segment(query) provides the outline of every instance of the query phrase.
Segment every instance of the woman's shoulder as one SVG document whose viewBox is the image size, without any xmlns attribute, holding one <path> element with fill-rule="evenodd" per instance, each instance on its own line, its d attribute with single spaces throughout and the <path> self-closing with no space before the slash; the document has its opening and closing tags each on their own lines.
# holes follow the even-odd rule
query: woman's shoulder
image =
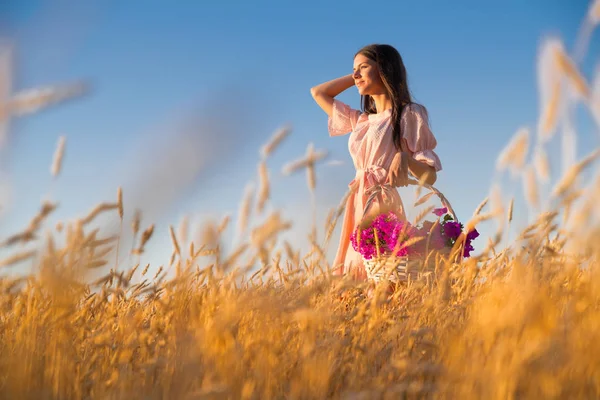
<svg viewBox="0 0 600 400">
<path fill-rule="evenodd" d="M 403 116 L 407 114 L 419 114 L 425 117 L 427 117 L 428 113 L 427 108 L 422 104 L 412 102 L 414 103 L 409 103 L 404 106 L 403 113 L 402 111 Z"/>
<path fill-rule="evenodd" d="M 347 103 L 336 98 L 333 98 L 333 109 L 341 112 L 346 114 L 350 114 L 358 118 L 366 118 L 368 114 L 359 108 L 356 108 Z"/>
</svg>

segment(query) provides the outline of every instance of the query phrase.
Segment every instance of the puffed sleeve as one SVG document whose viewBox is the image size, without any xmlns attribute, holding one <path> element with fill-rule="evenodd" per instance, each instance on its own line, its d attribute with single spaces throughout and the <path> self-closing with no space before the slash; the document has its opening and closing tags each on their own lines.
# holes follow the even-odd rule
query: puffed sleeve
<svg viewBox="0 0 600 400">
<path fill-rule="evenodd" d="M 346 104 L 334 98 L 333 105 L 332 114 L 328 119 L 328 130 L 330 136 L 337 136 L 350 133 L 354 128 L 361 114 L 361 112 L 352 108 Z"/>
<path fill-rule="evenodd" d="M 429 126 L 427 110 L 424 106 L 413 104 L 405 108 L 401 121 L 401 128 L 403 136 L 410 151 L 415 160 L 424 162 L 435 168 L 436 171 L 440 171 L 442 168 L 441 162 L 434 150 L 437 145 L 437 142 Z"/>
</svg>

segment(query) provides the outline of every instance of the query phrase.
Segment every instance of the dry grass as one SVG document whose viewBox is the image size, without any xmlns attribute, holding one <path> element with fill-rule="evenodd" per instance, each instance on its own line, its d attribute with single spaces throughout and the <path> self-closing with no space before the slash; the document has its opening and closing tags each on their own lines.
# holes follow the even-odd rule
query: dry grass
<svg viewBox="0 0 600 400">
<path fill-rule="evenodd" d="M 182 262 L 185 268 L 167 281 L 161 266 L 152 279 L 144 279 L 136 264 L 129 272 L 111 273 L 91 284 L 84 282 L 86 269 L 102 261 L 88 255 L 91 243 L 46 249 L 39 254 L 39 274 L 20 280 L 3 279 L 1 297 L 3 333 L 0 345 L 5 356 L 0 363 L 4 398 L 319 398 L 396 398 L 403 394 L 449 398 L 564 397 L 596 397 L 600 382 L 595 376 L 598 314 L 598 250 L 590 243 L 596 236 L 572 238 L 592 249 L 587 256 L 565 254 L 550 217 L 530 226 L 525 246 L 507 250 L 498 255 L 486 254 L 460 265 L 445 265 L 441 280 L 431 286 L 416 284 L 398 291 L 391 297 L 364 298 L 364 286 L 322 274 L 318 268 L 294 268 L 280 256 L 265 263 L 261 275 L 247 281 L 235 272 L 218 275 L 218 266 L 199 267 L 201 262 L 190 257 Z M 270 221 L 255 232 L 258 253 L 277 232 L 282 221 Z"/>
<path fill-rule="evenodd" d="M 121 236 L 104 237 L 92 226 L 99 213 L 112 212 L 123 218 L 123 193 L 119 188 L 116 203 L 102 203 L 78 221 L 62 223 L 42 240 L 38 236 L 41 225 L 57 205 L 46 203 L 24 231 L 2 241 L 3 246 L 14 248 L 13 255 L 0 261 L 2 269 L 30 260 L 37 270 L 31 276 L 0 279 L 0 397 L 42 399 L 140 398 L 209 399 L 326 398 L 365 399 L 430 398 L 599 398 L 600 378 L 596 370 L 600 356 L 600 280 L 597 209 L 598 183 L 582 190 L 577 179 L 599 154 L 593 153 L 569 169 L 554 188 L 556 209 L 542 210 L 508 247 L 498 250 L 502 229 L 476 257 L 454 264 L 437 255 L 437 279 L 398 288 L 390 298 L 380 291 L 368 298 L 366 285 L 331 276 L 323 247 L 311 232 L 312 250 L 305 256 L 278 236 L 292 227 L 280 210 L 273 211 L 253 227 L 249 226 L 254 190 L 248 185 L 238 216 L 239 245 L 229 254 L 223 254 L 220 243 L 230 218 L 198 228 L 199 241 L 189 241 L 187 219 L 177 235 L 171 225 L 169 231 L 174 250 L 170 261 L 148 277 L 149 263 L 141 268 L 138 260 L 154 234 L 153 223 L 140 234 L 141 212 L 136 210 L 131 222 L 133 238 L 131 267 L 124 270 L 106 258 Z M 551 179 L 547 152 L 538 143 L 532 164 L 527 164 L 528 134 L 523 129 L 500 158 L 498 166 L 522 174 L 526 201 L 537 210 L 542 194 L 535 178 Z M 498 187 L 493 188 L 487 213 L 487 198 L 475 210 L 469 227 L 494 218 L 513 220 L 514 198 L 506 209 Z M 290 131 L 285 127 L 263 147 L 259 170 L 258 209 L 262 211 L 270 196 L 265 160 Z M 284 168 L 288 174 L 306 167 L 310 192 L 316 187 L 315 163 L 327 155 L 309 146 L 306 157 Z M 553 62 L 582 94 L 585 82 L 571 58 L 563 53 Z M 326 245 L 343 208 L 338 206 L 323 223 Z M 58 176 L 65 143 L 62 138 L 52 172 Z M 100 278 L 90 278 L 100 267 L 110 271 Z M 558 114 L 553 111 L 548 126 L 557 124 Z M 577 199 L 583 205 L 571 214 Z"/>
<path fill-rule="evenodd" d="M 62 165 L 63 158 L 66 138 L 64 136 L 60 136 L 54 156 L 53 161 L 51 168 L 51 175 L 55 178 L 59 175 Z"/>
</svg>

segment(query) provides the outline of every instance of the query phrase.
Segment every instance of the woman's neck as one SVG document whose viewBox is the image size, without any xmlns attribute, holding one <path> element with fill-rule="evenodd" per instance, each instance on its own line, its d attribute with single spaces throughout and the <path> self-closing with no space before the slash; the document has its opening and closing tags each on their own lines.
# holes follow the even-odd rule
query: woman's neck
<svg viewBox="0 0 600 400">
<path fill-rule="evenodd" d="M 378 114 L 392 107 L 392 102 L 388 94 L 378 94 L 376 95 L 371 95 L 375 103 L 375 106 Z"/>
</svg>

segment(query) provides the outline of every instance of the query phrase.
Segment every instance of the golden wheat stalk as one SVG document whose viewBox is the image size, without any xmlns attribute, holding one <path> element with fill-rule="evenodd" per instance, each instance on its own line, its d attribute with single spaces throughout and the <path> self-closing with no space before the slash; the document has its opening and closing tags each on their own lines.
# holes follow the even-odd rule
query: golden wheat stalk
<svg viewBox="0 0 600 400">
<path fill-rule="evenodd" d="M 325 243 L 328 243 L 340 217 L 345 212 L 346 208 L 346 204 L 350 196 L 356 192 L 359 186 L 355 185 L 348 189 L 344 195 L 337 207 L 335 211 L 335 216 L 332 220 L 328 225 L 325 238 Z"/>
<path fill-rule="evenodd" d="M 6 258 L 2 260 L 0 260 L 0 268 L 2 267 L 6 267 L 13 266 L 16 264 L 34 257 L 37 253 L 34 249 L 30 251 L 26 251 L 15 254 Z"/>
<path fill-rule="evenodd" d="M 22 232 L 13 235 L 9 237 L 3 242 L 0 245 L 0 247 L 9 246 L 13 245 L 17 243 L 26 243 L 36 239 L 36 233 L 39 229 L 44 219 L 46 219 L 50 213 L 54 211 L 57 207 L 57 203 L 51 203 L 46 201 L 42 205 L 40 210 L 29 223 L 27 228 Z"/>
<path fill-rule="evenodd" d="M 222 234 L 227 228 L 229 225 L 231 218 L 231 216 L 229 215 L 225 215 L 221 221 L 217 228 L 218 234 Z"/>
<path fill-rule="evenodd" d="M 535 150 L 533 159 L 535 170 L 538 176 L 543 182 L 547 182 L 550 178 L 551 173 L 549 160 L 547 155 L 545 151 L 540 147 Z"/>
<path fill-rule="evenodd" d="M 418 181 L 417 187 L 415 192 L 415 196 L 417 199 L 420 195 L 422 190 L 428 179 L 430 175 L 430 173 L 429 171 L 425 171 L 425 173 L 421 175 L 421 176 Z"/>
<path fill-rule="evenodd" d="M 326 269 L 329 269 L 329 265 L 325 252 L 323 248 L 317 244 L 315 240 L 311 239 L 310 241 L 311 245 L 311 250 L 313 250 L 317 253 L 319 262 L 325 263 Z"/>
<path fill-rule="evenodd" d="M 487 204 L 489 200 L 489 197 L 485 197 L 476 208 L 474 212 L 474 215 L 478 215 Z"/>
<path fill-rule="evenodd" d="M 12 115 L 21 116 L 34 113 L 41 109 L 57 103 L 65 101 L 72 98 L 81 96 L 88 91 L 88 85 L 83 83 L 79 82 L 77 83 L 60 86 L 30 89 L 15 94 L 7 103 L 8 110 Z"/>
<path fill-rule="evenodd" d="M 314 191 L 316 187 L 316 174 L 315 169 L 313 164 L 309 164 L 307 167 L 307 183 L 309 188 L 311 192 L 315 192 Z"/>
<path fill-rule="evenodd" d="M 539 206 L 539 191 L 534 168 L 530 165 L 525 171 L 523 178 L 523 187 L 525 195 L 526 200 L 531 209 L 537 209 Z M 512 217 L 512 201 L 511 203 L 511 219 Z"/>
<path fill-rule="evenodd" d="M 179 224 L 176 237 L 178 238 L 178 243 L 180 243 L 184 246 L 189 240 L 189 232 L 190 220 L 189 216 L 185 215 L 184 215 Z M 194 241 L 189 241 L 192 242 Z"/>
<path fill-rule="evenodd" d="M 181 256 L 181 252 L 179 244 L 176 237 L 175 232 L 172 225 L 169 226 L 169 231 L 171 240 L 174 247 L 174 250 L 177 255 Z"/>
<path fill-rule="evenodd" d="M 245 190 L 242 202 L 240 204 L 238 214 L 238 235 L 242 235 L 247 229 L 251 213 L 252 208 L 252 204 L 253 194 L 254 190 L 252 185 L 248 184 L 245 189 Z"/>
<path fill-rule="evenodd" d="M 109 211 L 114 209 L 118 209 L 119 205 L 116 203 L 100 203 L 89 212 L 87 216 L 81 219 L 80 222 L 84 225 L 88 224 L 94 220 L 98 215 L 104 212 Z"/>
<path fill-rule="evenodd" d="M 558 183 L 555 186 L 553 190 L 553 196 L 557 197 L 561 197 L 571 189 L 577 178 L 583 170 L 597 158 L 600 156 L 600 149 L 597 149 L 577 163 L 569 168 Z"/>
<path fill-rule="evenodd" d="M 567 79 L 578 95 L 585 99 L 590 98 L 590 89 L 585 79 L 581 74 L 572 59 L 567 55 L 562 46 L 556 48 L 554 53 L 555 61 L 560 71 Z"/>
<path fill-rule="evenodd" d="M 54 155 L 53 160 L 51 167 L 51 173 L 54 178 L 57 178 L 60 173 L 64 156 L 64 152 L 66 139 L 65 136 L 60 136 L 57 145 Z"/>
<path fill-rule="evenodd" d="M 112 246 L 101 250 L 98 252 L 97 252 L 93 249 L 91 249 L 92 254 L 94 258 L 103 258 L 113 250 L 113 248 Z"/>
<path fill-rule="evenodd" d="M 122 222 L 123 220 L 124 212 L 123 201 L 123 197 L 122 188 L 120 187 L 118 187 L 117 196 L 117 205 L 119 217 Z"/>
<path fill-rule="evenodd" d="M 193 256 L 195 252 L 195 248 L 193 240 L 192 242 L 191 240 L 189 246 L 188 251 L 189 257 L 192 258 L 191 262 L 192 260 L 193 262 Z"/>
<path fill-rule="evenodd" d="M 223 261 L 223 265 L 224 265 L 223 269 L 226 270 L 231 269 L 234 264 L 241 255 L 245 252 L 248 247 L 248 244 L 243 244 L 239 246 L 238 246 L 227 259 Z"/>
<path fill-rule="evenodd" d="M 94 287 L 97 286 L 103 285 L 109 282 L 109 281 L 113 276 L 114 274 L 111 270 L 111 272 L 104 276 L 90 283 L 90 286 Z M 94 292 L 90 297 L 86 299 L 86 301 L 90 300 L 95 294 Z"/>
<path fill-rule="evenodd" d="M 303 159 L 296 160 L 288 163 L 284 165 L 282 169 L 282 173 L 285 175 L 290 175 L 295 172 L 299 170 L 308 166 L 310 161 L 305 158 L 301 158 Z"/>
<path fill-rule="evenodd" d="M 480 214 L 475 216 L 465 224 L 465 229 L 468 233 L 469 232 L 475 229 L 479 223 L 480 223 L 487 220 L 492 219 L 498 216 L 498 212 L 489 212 L 491 213 L 484 214 Z M 501 211 L 500 214 L 502 214 Z"/>
<path fill-rule="evenodd" d="M 107 264 L 107 261 L 105 260 L 91 260 L 91 261 L 87 263 L 85 267 L 89 269 L 98 268 L 103 266 Z"/>
<path fill-rule="evenodd" d="M 313 143 L 309 143 L 307 147 L 307 151 L 304 157 L 300 159 L 290 162 L 284 165 L 281 172 L 285 175 L 290 175 L 302 169 L 321 161 L 327 157 L 328 152 L 323 150 L 315 151 Z"/>
<path fill-rule="evenodd" d="M 324 247 L 326 247 L 335 228 L 337 222 L 336 217 L 336 210 L 331 208 L 326 217 L 325 222 L 324 228 L 325 230 Z"/>
<path fill-rule="evenodd" d="M 515 174 L 525 166 L 525 162 L 529 146 L 529 129 L 525 128 L 520 128 L 515 134 L 509 143 L 501 153 L 497 160 L 496 167 L 499 172 L 507 168 L 508 168 Z"/>
<path fill-rule="evenodd" d="M 284 248 L 286 255 L 290 261 L 294 259 L 294 252 L 292 246 L 289 242 L 288 240 L 284 240 L 283 243 Z"/>
<path fill-rule="evenodd" d="M 551 93 L 540 118 L 540 138 L 543 140 L 548 140 L 557 124 L 559 112 L 559 106 L 561 99 L 561 86 L 559 81 L 556 81 L 551 84 Z"/>
<path fill-rule="evenodd" d="M 257 248 L 261 248 L 265 245 L 267 241 L 273 238 L 278 234 L 282 232 L 291 228 L 292 224 L 288 222 L 281 220 L 279 211 L 276 211 L 271 214 L 263 224 L 255 228 L 251 233 L 251 240 L 253 244 Z"/>
<path fill-rule="evenodd" d="M 415 226 L 422 222 L 427 215 L 436 207 L 432 205 L 433 206 L 429 206 L 421 211 L 415 216 L 413 224 Z"/>
<path fill-rule="evenodd" d="M 426 238 L 422 236 L 417 236 L 412 238 L 411 238 L 403 242 L 398 241 L 395 247 L 394 248 L 392 255 L 395 256 L 404 248 L 408 248 L 413 245 L 422 241 Z"/>
<path fill-rule="evenodd" d="M 200 236 L 199 242 L 214 248 L 218 247 L 219 241 L 220 241 L 220 237 L 218 233 L 217 227 L 214 221 L 209 221 L 202 226 L 199 232 Z"/>
<path fill-rule="evenodd" d="M 127 275 L 126 280 L 128 283 L 131 282 L 132 279 L 140 264 L 138 263 L 130 269 Z"/>
<path fill-rule="evenodd" d="M 87 234 L 83 233 L 84 237 L 81 243 L 81 247 L 85 247 L 95 240 L 100 230 L 100 228 L 96 228 Z"/>
<path fill-rule="evenodd" d="M 600 23 L 600 0 L 596 0 L 590 5 L 587 16 L 590 21 L 594 24 L 596 24 Z"/>
<path fill-rule="evenodd" d="M 214 248 L 208 249 L 201 248 L 195 253 L 193 258 L 201 257 L 206 256 L 215 255 L 217 254 L 219 250 L 218 248 Z"/>
<path fill-rule="evenodd" d="M 36 216 L 32 219 L 28 227 L 28 230 L 33 231 L 37 231 L 40 227 L 43 220 L 47 218 L 50 213 L 54 211 L 57 207 L 57 203 L 51 203 L 47 201 L 44 201 L 40 210 Z"/>
<path fill-rule="evenodd" d="M 152 236 L 154 231 L 154 224 L 151 224 L 142 234 L 139 247 L 138 248 L 133 250 L 132 253 L 135 254 L 139 255 L 143 253 L 144 252 L 144 248 L 146 244 Z"/>
<path fill-rule="evenodd" d="M 423 204 L 428 201 L 431 197 L 435 195 L 436 193 L 432 191 L 419 198 L 415 201 L 414 206 L 416 207 Z"/>
<path fill-rule="evenodd" d="M 316 186 L 316 179 L 315 164 L 319 158 L 318 154 L 314 151 L 314 146 L 311 142 L 307 149 L 307 154 L 306 156 L 309 161 L 308 165 L 306 167 L 307 171 L 307 183 L 310 191 L 314 193 Z"/>
<path fill-rule="evenodd" d="M 136 237 L 139 231 L 142 217 L 140 209 L 136 209 L 132 221 L 131 225 L 132 231 L 134 238 Z"/>
<path fill-rule="evenodd" d="M 257 211 L 261 214 L 266 203 L 269 198 L 270 194 L 270 188 L 269 177 L 267 168 L 265 160 L 259 163 L 259 183 L 260 183 L 258 195 L 257 207 Z"/>
<path fill-rule="evenodd" d="M 291 132 L 291 126 L 284 126 L 276 132 L 271 138 L 268 143 L 267 143 L 262 147 L 261 152 L 262 157 L 266 159 L 266 158 L 270 156 L 280 144 Z"/>
<path fill-rule="evenodd" d="M 501 190 L 499 184 L 494 184 L 491 188 L 489 196 L 490 202 L 490 210 L 488 214 L 492 214 L 499 217 L 498 225 L 503 225 L 504 223 L 503 219 L 505 206 L 503 202 Z M 478 216 L 476 215 L 473 217 L 475 218 Z"/>
<path fill-rule="evenodd" d="M 94 249 L 101 246 L 114 242 L 114 241 L 119 239 L 117 235 L 112 235 L 112 236 L 102 239 L 93 239 L 91 240 L 87 243 L 82 243 L 82 247 L 89 247 L 90 249 Z"/>
</svg>

